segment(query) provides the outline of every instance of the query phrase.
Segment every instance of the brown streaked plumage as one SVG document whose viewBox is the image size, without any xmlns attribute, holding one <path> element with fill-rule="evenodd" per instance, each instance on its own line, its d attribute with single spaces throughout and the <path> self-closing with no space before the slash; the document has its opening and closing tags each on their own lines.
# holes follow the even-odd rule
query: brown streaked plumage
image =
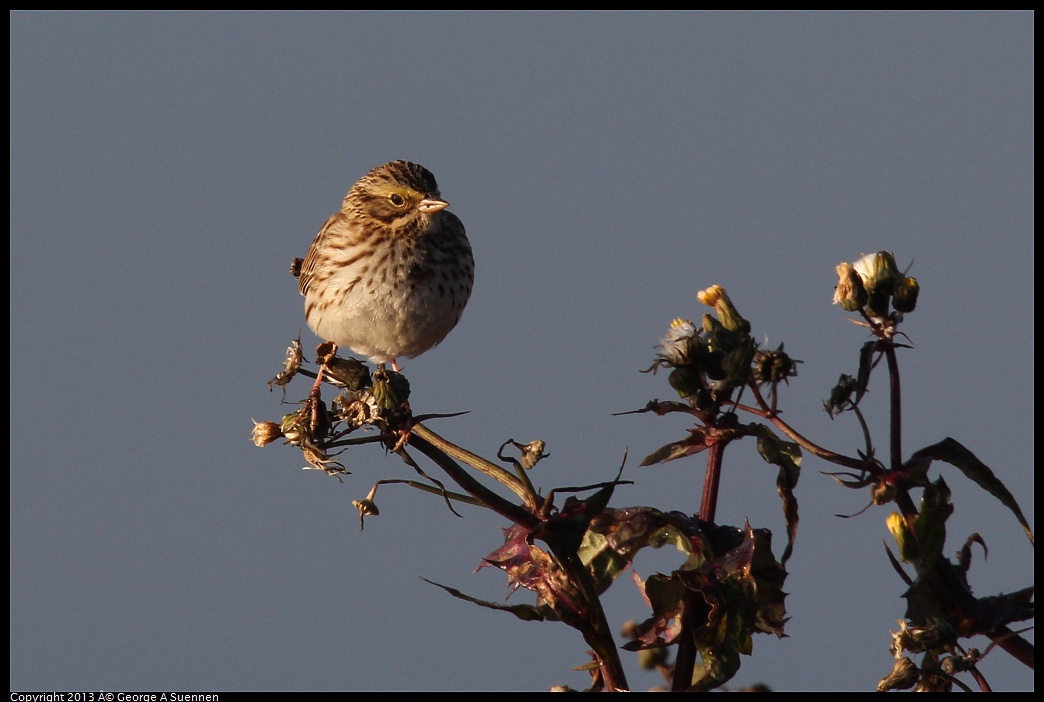
<svg viewBox="0 0 1044 702">
<path fill-rule="evenodd" d="M 298 286 L 305 299 L 305 314 L 309 326 L 318 336 L 380 363 L 395 362 L 398 357 L 416 357 L 441 342 L 458 323 L 472 291 L 475 261 L 462 222 L 445 208 L 449 205 L 441 197 L 434 176 L 420 165 L 400 160 L 375 168 L 357 182 L 343 200 L 341 211 L 329 218 L 313 242 L 301 267 Z"/>
</svg>

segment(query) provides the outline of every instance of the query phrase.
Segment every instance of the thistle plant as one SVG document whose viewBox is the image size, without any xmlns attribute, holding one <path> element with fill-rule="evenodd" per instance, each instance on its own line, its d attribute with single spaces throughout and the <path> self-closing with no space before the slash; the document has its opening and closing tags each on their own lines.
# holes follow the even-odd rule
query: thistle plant
<svg viewBox="0 0 1044 702">
<path fill-rule="evenodd" d="M 529 476 L 548 456 L 544 442 L 505 440 L 492 461 L 437 435 L 428 424 L 454 415 L 413 414 L 408 379 L 381 364 L 372 372 L 360 361 L 339 356 L 333 343 L 318 346 L 315 370 L 306 363 L 299 341 L 291 342 L 282 370 L 268 384 L 285 390 L 298 374 L 322 380 L 278 422 L 255 422 L 253 440 L 259 447 L 280 440 L 301 450 L 307 466 L 343 480 L 349 475 L 344 456 L 357 445 L 376 442 L 403 461 L 415 475 L 375 481 L 365 496 L 354 501 L 361 523 L 380 514 L 376 500 L 381 485 L 404 484 L 441 498 L 451 512 L 466 504 L 493 511 L 509 522 L 502 544 L 482 558 L 482 566 L 503 570 L 511 591 L 524 588 L 536 594 L 532 605 L 485 601 L 433 582 L 451 596 L 528 621 L 560 622 L 578 631 L 590 651 L 590 690 L 629 690 L 620 651 L 637 651 L 642 667 L 660 670 L 672 690 L 711 690 L 725 685 L 738 672 L 744 655 L 752 655 L 754 633 L 784 635 L 786 563 L 797 546 L 798 506 L 796 491 L 804 457 L 809 454 L 834 466 L 828 473 L 841 487 L 869 490 L 871 507 L 892 506 L 884 521 L 896 544 L 885 554 L 905 589 L 906 609 L 889 647 L 896 659 L 893 671 L 884 671 L 878 689 L 952 690 L 990 687 L 976 665 L 984 654 L 961 643 L 978 634 L 1032 668 L 1034 648 L 1010 626 L 1033 618 L 1033 585 L 1010 594 L 976 598 L 967 582 L 973 544 L 986 545 L 977 533 L 968 537 L 953 561 L 944 556 L 947 519 L 954 509 L 945 480 L 931 471 L 934 463 L 949 464 L 1013 512 L 1033 547 L 1033 532 L 1015 500 L 991 470 L 952 437 L 905 455 L 903 448 L 898 351 L 908 348 L 899 326 L 916 308 L 919 283 L 899 271 L 893 255 L 882 251 L 839 266 L 834 301 L 868 331 L 853 374 L 843 374 L 823 405 L 831 417 L 854 416 L 863 430 L 864 446 L 852 454 L 831 450 L 807 437 L 783 420 L 779 407 L 783 386 L 789 385 L 801 362 L 790 357 L 781 343 L 775 349 L 760 348 L 747 321 L 720 285 L 701 290 L 696 299 L 711 309 L 697 322 L 682 318 L 672 321 L 647 372 L 664 373 L 678 400 L 649 402 L 635 413 L 684 416 L 690 424 L 683 437 L 649 453 L 642 466 L 706 455 L 700 504 L 693 514 L 611 505 L 624 481 L 624 465 L 607 471 L 604 482 L 538 491 Z M 719 525 L 715 519 L 726 450 L 747 444 L 774 468 L 786 532 L 780 557 L 774 556 L 771 531 L 757 525 Z M 650 608 L 627 625 L 619 643 L 600 602 L 602 594 L 630 569 L 639 551 L 673 545 L 681 561 L 672 572 L 632 577 Z M 860 403 L 883 362 L 888 389 L 887 449 L 881 459 Z M 321 395 L 327 387 L 336 393 L 328 403 Z"/>
</svg>

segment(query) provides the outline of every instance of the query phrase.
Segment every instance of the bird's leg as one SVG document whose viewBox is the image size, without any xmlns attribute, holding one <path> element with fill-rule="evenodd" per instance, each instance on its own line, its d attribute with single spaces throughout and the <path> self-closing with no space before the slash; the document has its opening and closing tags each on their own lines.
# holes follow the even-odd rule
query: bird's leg
<svg viewBox="0 0 1044 702">
<path fill-rule="evenodd" d="M 309 397 L 320 395 L 320 389 L 323 378 L 324 372 L 326 368 L 326 364 L 320 364 L 317 371 L 315 381 L 309 393 Z"/>
<path fill-rule="evenodd" d="M 310 415 L 310 419 L 309 426 L 312 433 L 312 441 L 320 441 L 323 439 L 315 436 L 317 430 L 321 423 L 321 386 L 325 364 L 320 364 L 317 373 L 315 382 L 309 393 L 307 404 Z"/>
</svg>

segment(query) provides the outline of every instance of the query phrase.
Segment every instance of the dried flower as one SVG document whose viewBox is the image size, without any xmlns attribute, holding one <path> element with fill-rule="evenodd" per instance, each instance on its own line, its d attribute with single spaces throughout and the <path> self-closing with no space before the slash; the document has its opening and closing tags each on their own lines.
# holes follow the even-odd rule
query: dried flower
<svg viewBox="0 0 1044 702">
<path fill-rule="evenodd" d="M 677 367 L 691 363 L 695 354 L 696 339 L 698 332 L 694 324 L 688 320 L 678 318 L 673 320 L 667 334 L 660 342 L 660 355 L 669 365 Z"/>
<path fill-rule="evenodd" d="M 774 351 L 760 350 L 755 351 L 753 372 L 756 381 L 760 384 L 768 383 L 777 384 L 782 381 L 787 383 L 789 377 L 795 377 L 797 373 L 796 365 L 801 362 L 790 357 L 784 351 L 782 342 Z"/>
<path fill-rule="evenodd" d="M 892 671 L 878 683 L 877 692 L 892 690 L 909 689 L 917 682 L 920 672 L 916 665 L 908 657 L 903 657 L 898 659 Z"/>
<path fill-rule="evenodd" d="M 860 277 L 864 287 L 868 293 L 881 292 L 887 295 L 892 295 L 895 283 L 902 279 L 899 271 L 893 253 L 882 251 L 873 254 L 865 254 L 852 265 Z"/>
<path fill-rule="evenodd" d="M 289 383 L 300 369 L 303 359 L 302 347 L 299 339 L 294 339 L 288 348 L 285 356 L 283 370 L 268 382 L 268 386 L 270 391 L 276 386 L 284 386 Z"/>
<path fill-rule="evenodd" d="M 535 440 L 525 445 L 516 442 L 512 442 L 521 452 L 520 463 L 526 470 L 530 470 L 542 459 L 550 456 L 544 453 L 545 443 L 543 440 Z"/>
<path fill-rule="evenodd" d="M 257 422 L 255 419 L 254 421 L 254 427 L 252 431 L 252 440 L 257 447 L 262 447 L 284 436 L 279 425 L 270 421 Z"/>
<path fill-rule="evenodd" d="M 844 262 L 835 267 L 840 280 L 835 288 L 833 304 L 839 304 L 845 311 L 854 312 L 860 309 L 867 303 L 868 297 L 866 290 L 859 275 L 851 264 Z"/>
</svg>

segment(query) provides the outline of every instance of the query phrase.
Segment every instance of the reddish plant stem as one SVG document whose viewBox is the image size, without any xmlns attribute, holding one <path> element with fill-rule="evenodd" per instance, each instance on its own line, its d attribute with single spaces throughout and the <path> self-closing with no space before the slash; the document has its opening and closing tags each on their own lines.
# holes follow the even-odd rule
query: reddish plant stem
<svg viewBox="0 0 1044 702">
<path fill-rule="evenodd" d="M 892 471 L 900 470 L 903 464 L 902 451 L 902 414 L 900 377 L 894 343 L 888 341 L 883 343 L 889 373 L 890 401 L 890 461 L 889 466 Z"/>
<path fill-rule="evenodd" d="M 604 685 L 611 691 L 627 690 L 626 676 L 614 642 L 613 636 L 591 575 L 575 552 L 562 551 L 557 544 L 549 542 L 555 557 L 581 595 L 586 626 L 577 627 L 597 656 Z M 504 499 L 477 481 L 444 451 L 429 441 L 427 436 L 438 437 L 421 425 L 416 425 L 410 444 L 434 462 L 477 501 L 513 522 L 531 529 L 539 525 L 540 519 L 525 508 Z M 462 450 L 454 452 L 469 459 L 469 464 L 482 460 Z"/>
<path fill-rule="evenodd" d="M 589 571 L 575 551 L 564 551 L 557 544 L 548 542 L 551 549 L 559 564 L 577 589 L 583 600 L 583 615 L 585 626 L 577 628 L 596 656 L 605 689 L 612 692 L 628 691 L 628 685 L 622 662 L 619 656 L 611 628 L 601 604 L 594 581 Z"/>
<path fill-rule="evenodd" d="M 903 469 L 902 444 L 902 422 L 901 385 L 895 346 L 891 341 L 883 342 L 883 349 L 889 372 L 890 406 L 890 470 L 898 471 Z M 1015 634 L 1007 627 L 1001 625 L 988 635 L 999 647 L 1030 668 L 1034 668 L 1034 646 L 1022 637 Z M 919 514 L 907 490 L 900 490 L 896 496 L 896 502 L 910 529 L 911 534 L 915 534 L 914 521 Z M 979 675 L 975 675 L 981 686 L 986 681 Z M 948 562 L 942 565 L 948 570 L 952 567 Z"/>
<path fill-rule="evenodd" d="M 804 449 L 816 456 L 834 464 L 859 470 L 868 470 L 873 466 L 864 459 L 842 455 L 821 447 L 805 437 L 779 417 L 777 413 L 768 405 L 755 381 L 747 385 L 753 390 L 759 409 L 742 405 L 738 407 L 769 420 L 787 436 Z"/>
<path fill-rule="evenodd" d="M 706 472 L 699 515 L 699 519 L 705 522 L 713 523 L 715 519 L 717 502 L 720 484 L 722 461 L 724 450 L 728 442 L 720 440 L 709 446 Z"/>
<path fill-rule="evenodd" d="M 894 344 L 888 340 L 881 342 L 888 367 L 889 385 L 890 419 L 889 430 L 889 471 L 899 471 L 903 468 L 902 445 L 902 423 L 901 385 L 897 358 Z M 894 501 L 904 517 L 912 534 L 916 533 L 914 529 L 914 521 L 919 513 L 907 490 L 899 490 Z"/>
<path fill-rule="evenodd" d="M 672 681 L 672 691 L 683 691 L 690 688 L 695 668 L 697 652 L 691 630 L 691 623 L 688 613 L 697 605 L 695 601 L 687 601 L 684 610 L 682 626 Z M 708 447 L 707 466 L 698 518 L 704 522 L 713 523 L 716 516 L 716 506 L 719 492 L 723 457 L 728 440 L 719 440 Z M 697 594 L 689 592 L 686 599 L 691 600 Z"/>
</svg>

